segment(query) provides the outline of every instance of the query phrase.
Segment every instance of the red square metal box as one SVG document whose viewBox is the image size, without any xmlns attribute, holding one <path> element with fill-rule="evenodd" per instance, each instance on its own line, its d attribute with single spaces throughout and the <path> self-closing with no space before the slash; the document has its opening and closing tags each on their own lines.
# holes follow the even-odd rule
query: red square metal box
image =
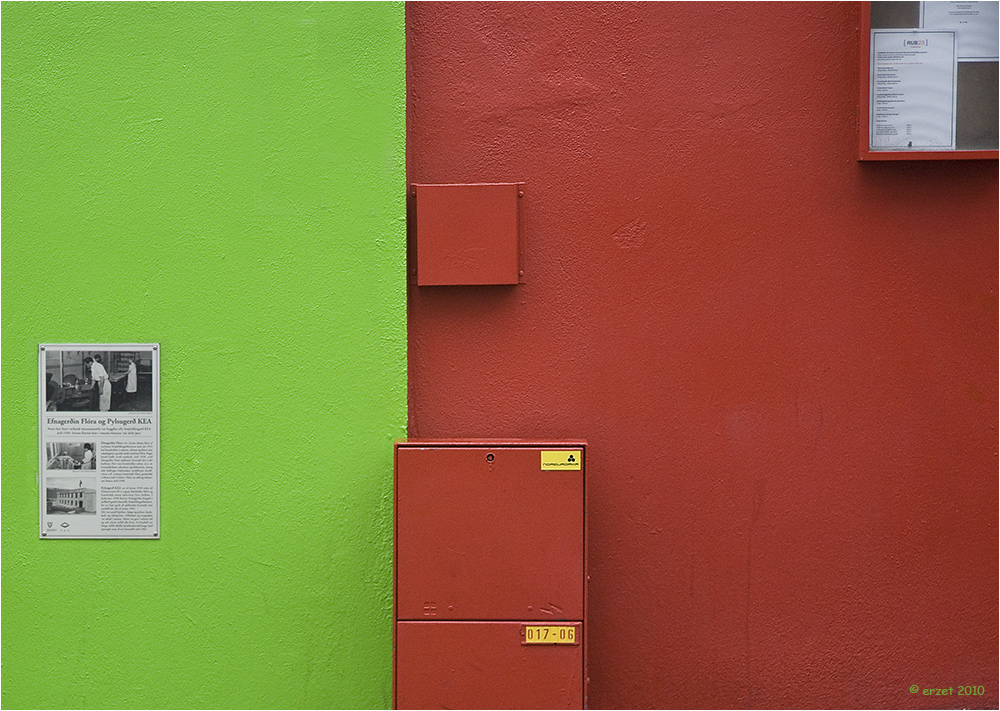
<svg viewBox="0 0 1000 711">
<path fill-rule="evenodd" d="M 517 284 L 520 278 L 519 215 L 518 205 L 520 188 L 519 184 L 453 184 L 437 185 L 415 184 L 410 187 L 414 197 L 415 226 L 416 280 L 418 285 L 460 285 Z"/>
<path fill-rule="evenodd" d="M 397 707 L 582 708 L 586 701 L 586 445 L 582 442 L 410 441 L 397 443 L 395 487 L 395 596 L 394 699 Z M 564 636 L 557 644 L 535 644 L 540 629 Z"/>
</svg>

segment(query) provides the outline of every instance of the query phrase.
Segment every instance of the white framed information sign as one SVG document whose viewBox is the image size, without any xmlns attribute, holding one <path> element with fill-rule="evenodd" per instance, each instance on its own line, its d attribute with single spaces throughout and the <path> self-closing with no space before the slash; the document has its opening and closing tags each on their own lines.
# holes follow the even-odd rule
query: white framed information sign
<svg viewBox="0 0 1000 711">
<path fill-rule="evenodd" d="M 40 344 L 39 349 L 39 509 L 41 538 L 120 538 L 159 539 L 160 436 L 159 417 L 159 344 L 78 344 Z"/>
<path fill-rule="evenodd" d="M 923 150 L 955 150 L 955 119 L 957 70 L 955 32 L 927 31 L 872 30 L 870 144 L 872 150 L 912 149 Z"/>
</svg>

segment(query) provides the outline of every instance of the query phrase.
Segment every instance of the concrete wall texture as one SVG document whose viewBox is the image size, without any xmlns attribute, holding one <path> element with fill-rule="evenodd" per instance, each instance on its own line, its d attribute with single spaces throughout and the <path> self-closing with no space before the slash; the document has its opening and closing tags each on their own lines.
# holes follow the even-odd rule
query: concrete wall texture
<svg viewBox="0 0 1000 711">
<path fill-rule="evenodd" d="M 405 432 L 418 437 L 582 437 L 590 440 L 590 699 L 593 707 L 985 708 L 998 706 L 997 525 L 997 162 L 856 162 L 858 8 L 855 4 L 650 4 L 416 3 L 405 10 L 401 4 L 8 4 L 3 5 L 3 317 L 3 707 L 200 708 L 386 707 L 391 701 L 391 441 Z M 36 344 L 62 341 L 162 343 L 161 541 L 38 541 Z M 404 287 L 404 179 L 414 182 L 524 182 L 525 284 L 506 287 Z M 982 697 L 925 697 L 911 688 L 983 685 Z"/>
<path fill-rule="evenodd" d="M 596 708 L 898 708 L 997 707 L 997 161 L 858 164 L 858 3 L 408 4 L 408 179 L 415 183 L 522 182 L 526 284 L 510 287 L 411 287 L 409 294 L 409 404 L 411 437 L 585 437 L 589 440 L 590 544 L 590 702 Z M 981 697 L 925 697 L 908 689 L 983 684 Z"/>
<path fill-rule="evenodd" d="M 276 3 L 3 3 L 3 27 L 3 636 L 2 703 L 4 708 L 383 708 L 391 703 L 391 591 L 392 441 L 405 435 L 405 247 L 404 20 L 402 4 Z M 156 341 L 162 344 L 161 541 L 39 541 L 37 531 L 37 343 L 66 342 Z"/>
</svg>

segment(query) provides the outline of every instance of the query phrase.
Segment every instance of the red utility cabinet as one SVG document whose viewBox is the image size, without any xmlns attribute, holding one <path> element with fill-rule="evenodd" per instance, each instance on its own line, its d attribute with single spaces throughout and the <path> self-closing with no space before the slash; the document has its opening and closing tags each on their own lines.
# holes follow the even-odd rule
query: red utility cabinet
<svg viewBox="0 0 1000 711">
<path fill-rule="evenodd" d="M 395 456 L 395 560 L 394 703 L 397 708 L 584 708 L 586 700 L 586 446 L 584 442 L 411 441 L 397 442 Z"/>
</svg>

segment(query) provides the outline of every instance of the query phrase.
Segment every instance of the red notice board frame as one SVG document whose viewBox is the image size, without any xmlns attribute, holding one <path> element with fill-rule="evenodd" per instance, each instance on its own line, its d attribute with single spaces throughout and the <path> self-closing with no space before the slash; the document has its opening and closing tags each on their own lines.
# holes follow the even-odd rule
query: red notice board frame
<svg viewBox="0 0 1000 711">
<path fill-rule="evenodd" d="M 870 104 L 871 78 L 870 74 L 871 50 L 871 1 L 860 2 L 861 12 L 859 34 L 859 87 L 860 85 L 858 136 L 859 161 L 953 160 L 986 159 L 997 160 L 1000 156 L 1000 150 L 909 151 L 870 151 Z"/>
</svg>

